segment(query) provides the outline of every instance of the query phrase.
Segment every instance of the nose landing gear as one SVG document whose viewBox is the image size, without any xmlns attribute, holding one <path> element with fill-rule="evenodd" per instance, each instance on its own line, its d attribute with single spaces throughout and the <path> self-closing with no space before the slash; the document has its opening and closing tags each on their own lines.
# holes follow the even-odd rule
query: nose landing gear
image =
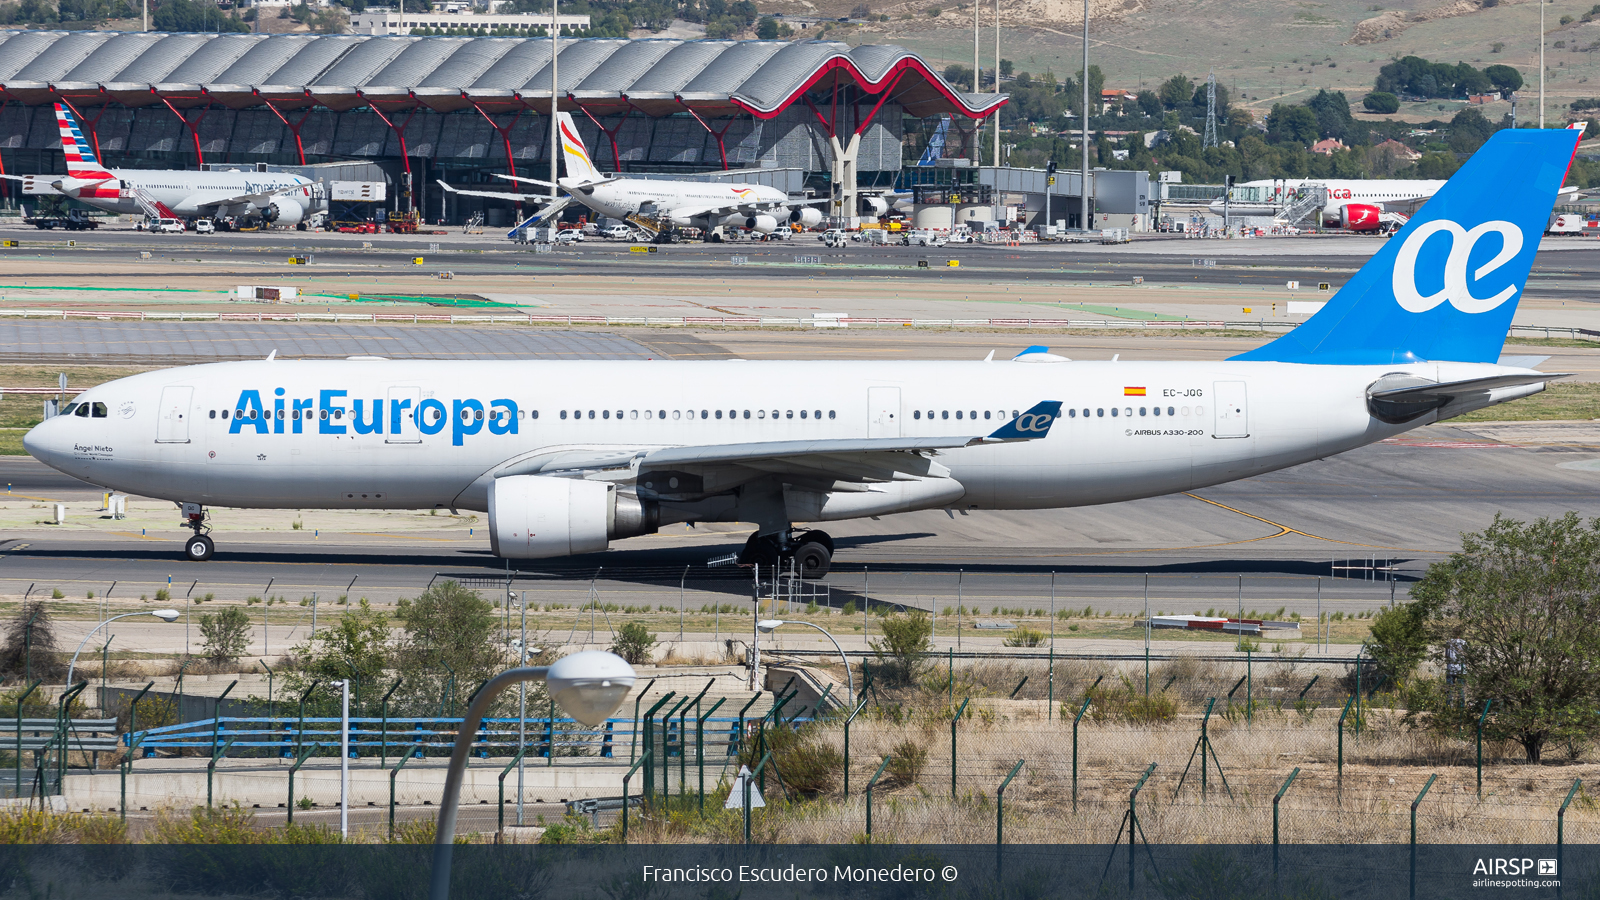
<svg viewBox="0 0 1600 900">
<path fill-rule="evenodd" d="M 191 528 L 194 533 L 185 543 L 185 558 L 191 561 L 201 562 L 210 560 L 214 554 L 215 546 L 213 540 L 203 532 L 208 529 L 205 523 L 207 515 L 202 504 L 182 503 L 181 507 L 184 519 L 180 524 L 184 527 Z"/>
</svg>

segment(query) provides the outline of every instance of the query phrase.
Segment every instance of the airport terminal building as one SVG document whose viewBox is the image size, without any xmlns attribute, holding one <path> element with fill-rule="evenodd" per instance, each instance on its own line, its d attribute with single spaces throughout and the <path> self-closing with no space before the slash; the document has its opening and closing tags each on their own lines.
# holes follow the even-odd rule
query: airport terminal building
<svg viewBox="0 0 1600 900">
<path fill-rule="evenodd" d="M 906 146 L 907 120 L 951 118 L 946 157 L 971 157 L 985 121 L 1006 102 L 1005 94 L 962 94 L 915 54 L 902 48 L 822 42 L 563 39 L 554 66 L 550 38 L 197 34 L 0 31 L 0 164 L 8 174 L 64 173 L 53 103 L 68 105 L 107 165 L 161 168 L 309 164 L 358 161 L 377 164 L 394 186 L 392 204 L 417 209 L 429 220 L 464 218 L 469 201 L 447 203 L 437 184 L 509 186 L 495 173 L 548 177 L 552 74 L 559 108 L 573 114 L 599 168 L 630 173 L 690 173 L 758 169 L 792 170 L 820 195 L 835 196 L 840 216 L 855 206 L 854 188 L 891 185 L 908 153 L 914 161 L 923 148 Z"/>
</svg>

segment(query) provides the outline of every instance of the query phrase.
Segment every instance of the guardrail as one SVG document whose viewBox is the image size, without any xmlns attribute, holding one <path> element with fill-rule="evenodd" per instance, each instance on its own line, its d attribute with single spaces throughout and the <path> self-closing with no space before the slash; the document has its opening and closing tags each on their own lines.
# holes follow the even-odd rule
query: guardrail
<svg viewBox="0 0 1600 900">
<path fill-rule="evenodd" d="M 340 718 L 223 717 L 158 727 L 121 736 L 124 746 L 136 746 L 146 759 L 161 751 L 214 750 L 231 741 L 233 755 L 273 755 L 294 759 L 297 751 L 319 744 L 330 748 L 339 745 Z M 566 717 L 483 719 L 472 748 L 480 757 L 508 756 L 527 746 L 532 757 L 549 758 L 553 745 L 555 756 L 594 756 L 611 759 L 619 750 L 624 755 L 645 736 L 645 728 L 628 718 L 613 718 L 592 729 Z M 354 756 L 401 756 L 410 751 L 450 753 L 463 720 L 459 718 L 407 718 L 351 717 L 349 745 Z M 705 720 L 705 742 L 712 748 L 719 746 L 731 758 L 739 752 L 742 728 L 758 720 L 749 718 L 719 717 Z M 665 731 L 671 756 L 683 752 L 685 730 L 693 745 L 696 720 L 690 713 L 650 729 L 658 737 Z"/>
</svg>

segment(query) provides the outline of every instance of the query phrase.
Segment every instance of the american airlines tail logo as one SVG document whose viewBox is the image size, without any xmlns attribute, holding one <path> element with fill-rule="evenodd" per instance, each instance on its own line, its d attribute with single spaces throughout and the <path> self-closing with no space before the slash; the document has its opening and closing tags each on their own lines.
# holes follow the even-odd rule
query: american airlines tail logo
<svg viewBox="0 0 1600 900">
<path fill-rule="evenodd" d="M 1453 221 L 1436 220 L 1423 223 L 1407 236 L 1396 257 L 1392 277 L 1393 294 L 1401 307 L 1409 312 L 1423 313 L 1447 301 L 1460 312 L 1474 314 L 1488 312 L 1516 296 L 1519 287 L 1511 284 L 1489 297 L 1479 297 L 1472 292 L 1468 271 L 1470 257 L 1479 240 L 1491 233 L 1499 234 L 1502 244 L 1499 253 L 1471 273 L 1471 282 L 1480 281 L 1512 260 L 1522 249 L 1524 242 L 1523 231 L 1511 222 L 1500 220 L 1485 222 L 1468 230 Z M 1442 268 L 1442 288 L 1425 296 L 1418 289 L 1415 275 L 1418 258 L 1426 243 L 1440 233 L 1448 234 L 1451 244 Z"/>
</svg>

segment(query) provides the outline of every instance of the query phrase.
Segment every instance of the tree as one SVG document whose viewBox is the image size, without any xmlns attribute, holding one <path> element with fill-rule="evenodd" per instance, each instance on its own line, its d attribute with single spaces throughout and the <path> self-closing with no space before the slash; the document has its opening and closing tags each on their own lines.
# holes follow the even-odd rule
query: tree
<svg viewBox="0 0 1600 900">
<path fill-rule="evenodd" d="M 1293 144 L 1306 148 L 1317 141 L 1320 129 L 1316 113 L 1306 106 L 1275 104 L 1267 119 L 1267 139 L 1270 144 Z"/>
<path fill-rule="evenodd" d="M 1430 710 L 1437 723 L 1449 727 L 1474 718 L 1486 698 L 1495 701 L 1485 731 L 1494 739 L 1511 739 L 1522 745 L 1529 761 L 1538 763 L 1545 743 L 1593 733 L 1600 696 L 1600 518 L 1585 524 L 1574 511 L 1556 519 L 1542 518 L 1530 524 L 1497 515 L 1487 530 L 1462 535 L 1462 549 L 1444 561 L 1434 563 L 1412 590 L 1413 603 L 1421 603 L 1428 612 L 1429 641 L 1436 658 L 1443 661 L 1444 649 L 1453 639 L 1471 699 L 1464 705 L 1452 705 L 1443 691 Z"/>
<path fill-rule="evenodd" d="M 1408 681 L 1428 654 L 1427 618 L 1430 608 L 1427 603 L 1411 602 L 1380 612 L 1372 621 L 1370 629 L 1372 639 L 1367 649 L 1377 665 L 1377 675 L 1388 683 L 1396 684 Z"/>
<path fill-rule="evenodd" d="M 284 682 L 288 691 L 302 691 L 313 681 L 321 681 L 325 685 L 348 678 L 354 679 L 355 696 L 373 697 L 372 691 L 383 679 L 392 657 L 390 620 L 386 614 L 374 610 L 368 600 L 362 597 L 358 606 L 343 613 L 329 626 L 295 648 L 294 652 L 303 662 L 301 670 L 293 673 Z M 322 696 L 324 703 L 337 695 L 336 689 L 326 688 Z"/>
<path fill-rule="evenodd" d="M 1503 92 L 1518 91 L 1523 85 L 1524 81 L 1519 71 L 1512 66 L 1501 64 L 1497 64 L 1486 67 L 1483 72 L 1495 89 Z"/>
<path fill-rule="evenodd" d="M 928 615 L 919 610 L 904 614 L 896 614 L 883 617 L 881 624 L 883 639 L 871 641 L 869 645 L 876 655 L 879 663 L 878 671 L 891 683 L 913 683 L 920 674 L 931 646 L 932 623 Z"/>
<path fill-rule="evenodd" d="M 4 640 L 0 647 L 0 676 L 52 680 L 65 674 L 51 616 L 44 600 L 21 603 L 15 615 L 7 625 Z"/>
<path fill-rule="evenodd" d="M 157 31 L 184 32 L 248 32 L 251 28 L 242 22 L 224 15 L 216 5 L 198 0 L 164 0 L 152 15 L 152 24 Z"/>
<path fill-rule="evenodd" d="M 657 642 L 656 637 L 642 623 L 628 622 L 620 629 L 610 650 L 631 664 L 643 664 L 650 661 L 652 649 Z"/>
<path fill-rule="evenodd" d="M 473 690 L 483 681 L 500 671 L 507 661 L 507 649 L 497 641 L 493 604 L 453 580 L 435 584 L 414 599 L 401 598 L 395 615 L 405 626 L 395 658 L 395 670 L 406 681 L 399 694 L 419 711 L 430 709 L 458 712 Z"/>
<path fill-rule="evenodd" d="M 1157 90 L 1157 94 L 1166 109 L 1173 110 L 1181 106 L 1190 104 L 1195 91 L 1194 83 L 1184 75 L 1180 74 L 1174 76 L 1163 83 Z"/>
<path fill-rule="evenodd" d="M 774 40 L 778 38 L 779 34 L 779 24 L 775 18 L 768 16 L 760 19 L 757 25 L 757 37 L 762 40 Z"/>
<path fill-rule="evenodd" d="M 1320 136 L 1324 138 L 1336 138 L 1349 143 L 1354 143 L 1356 123 L 1350 112 L 1348 100 L 1342 92 L 1323 90 L 1305 102 L 1305 106 L 1313 111 L 1316 117 Z"/>
<path fill-rule="evenodd" d="M 199 618 L 199 625 L 204 643 L 204 657 L 217 664 L 233 662 L 243 655 L 248 646 L 251 626 L 248 615 L 240 607 L 226 607 L 215 614 L 202 614 Z"/>
<path fill-rule="evenodd" d="M 959 89 L 964 89 L 972 84 L 973 76 L 973 70 L 969 67 L 962 66 L 958 64 L 951 64 L 946 66 L 942 73 L 945 81 Z"/>
<path fill-rule="evenodd" d="M 1494 125 L 1487 120 L 1477 108 L 1468 107 L 1457 113 L 1450 122 L 1448 143 L 1452 151 L 1460 153 L 1473 153 L 1496 131 Z"/>
<path fill-rule="evenodd" d="M 1163 105 L 1161 100 L 1155 92 L 1148 90 L 1138 92 L 1137 100 L 1140 110 L 1147 116 L 1160 116 L 1163 111 Z"/>
<path fill-rule="evenodd" d="M 1399 99 L 1392 93 L 1380 91 L 1374 91 L 1367 94 L 1363 101 L 1364 108 L 1371 113 L 1387 115 L 1398 112 L 1400 105 Z"/>
<path fill-rule="evenodd" d="M 1423 155 L 1416 163 L 1414 169 L 1414 177 L 1421 179 L 1443 180 L 1449 178 L 1461 165 L 1453 153 L 1443 152 L 1430 152 Z"/>
</svg>

